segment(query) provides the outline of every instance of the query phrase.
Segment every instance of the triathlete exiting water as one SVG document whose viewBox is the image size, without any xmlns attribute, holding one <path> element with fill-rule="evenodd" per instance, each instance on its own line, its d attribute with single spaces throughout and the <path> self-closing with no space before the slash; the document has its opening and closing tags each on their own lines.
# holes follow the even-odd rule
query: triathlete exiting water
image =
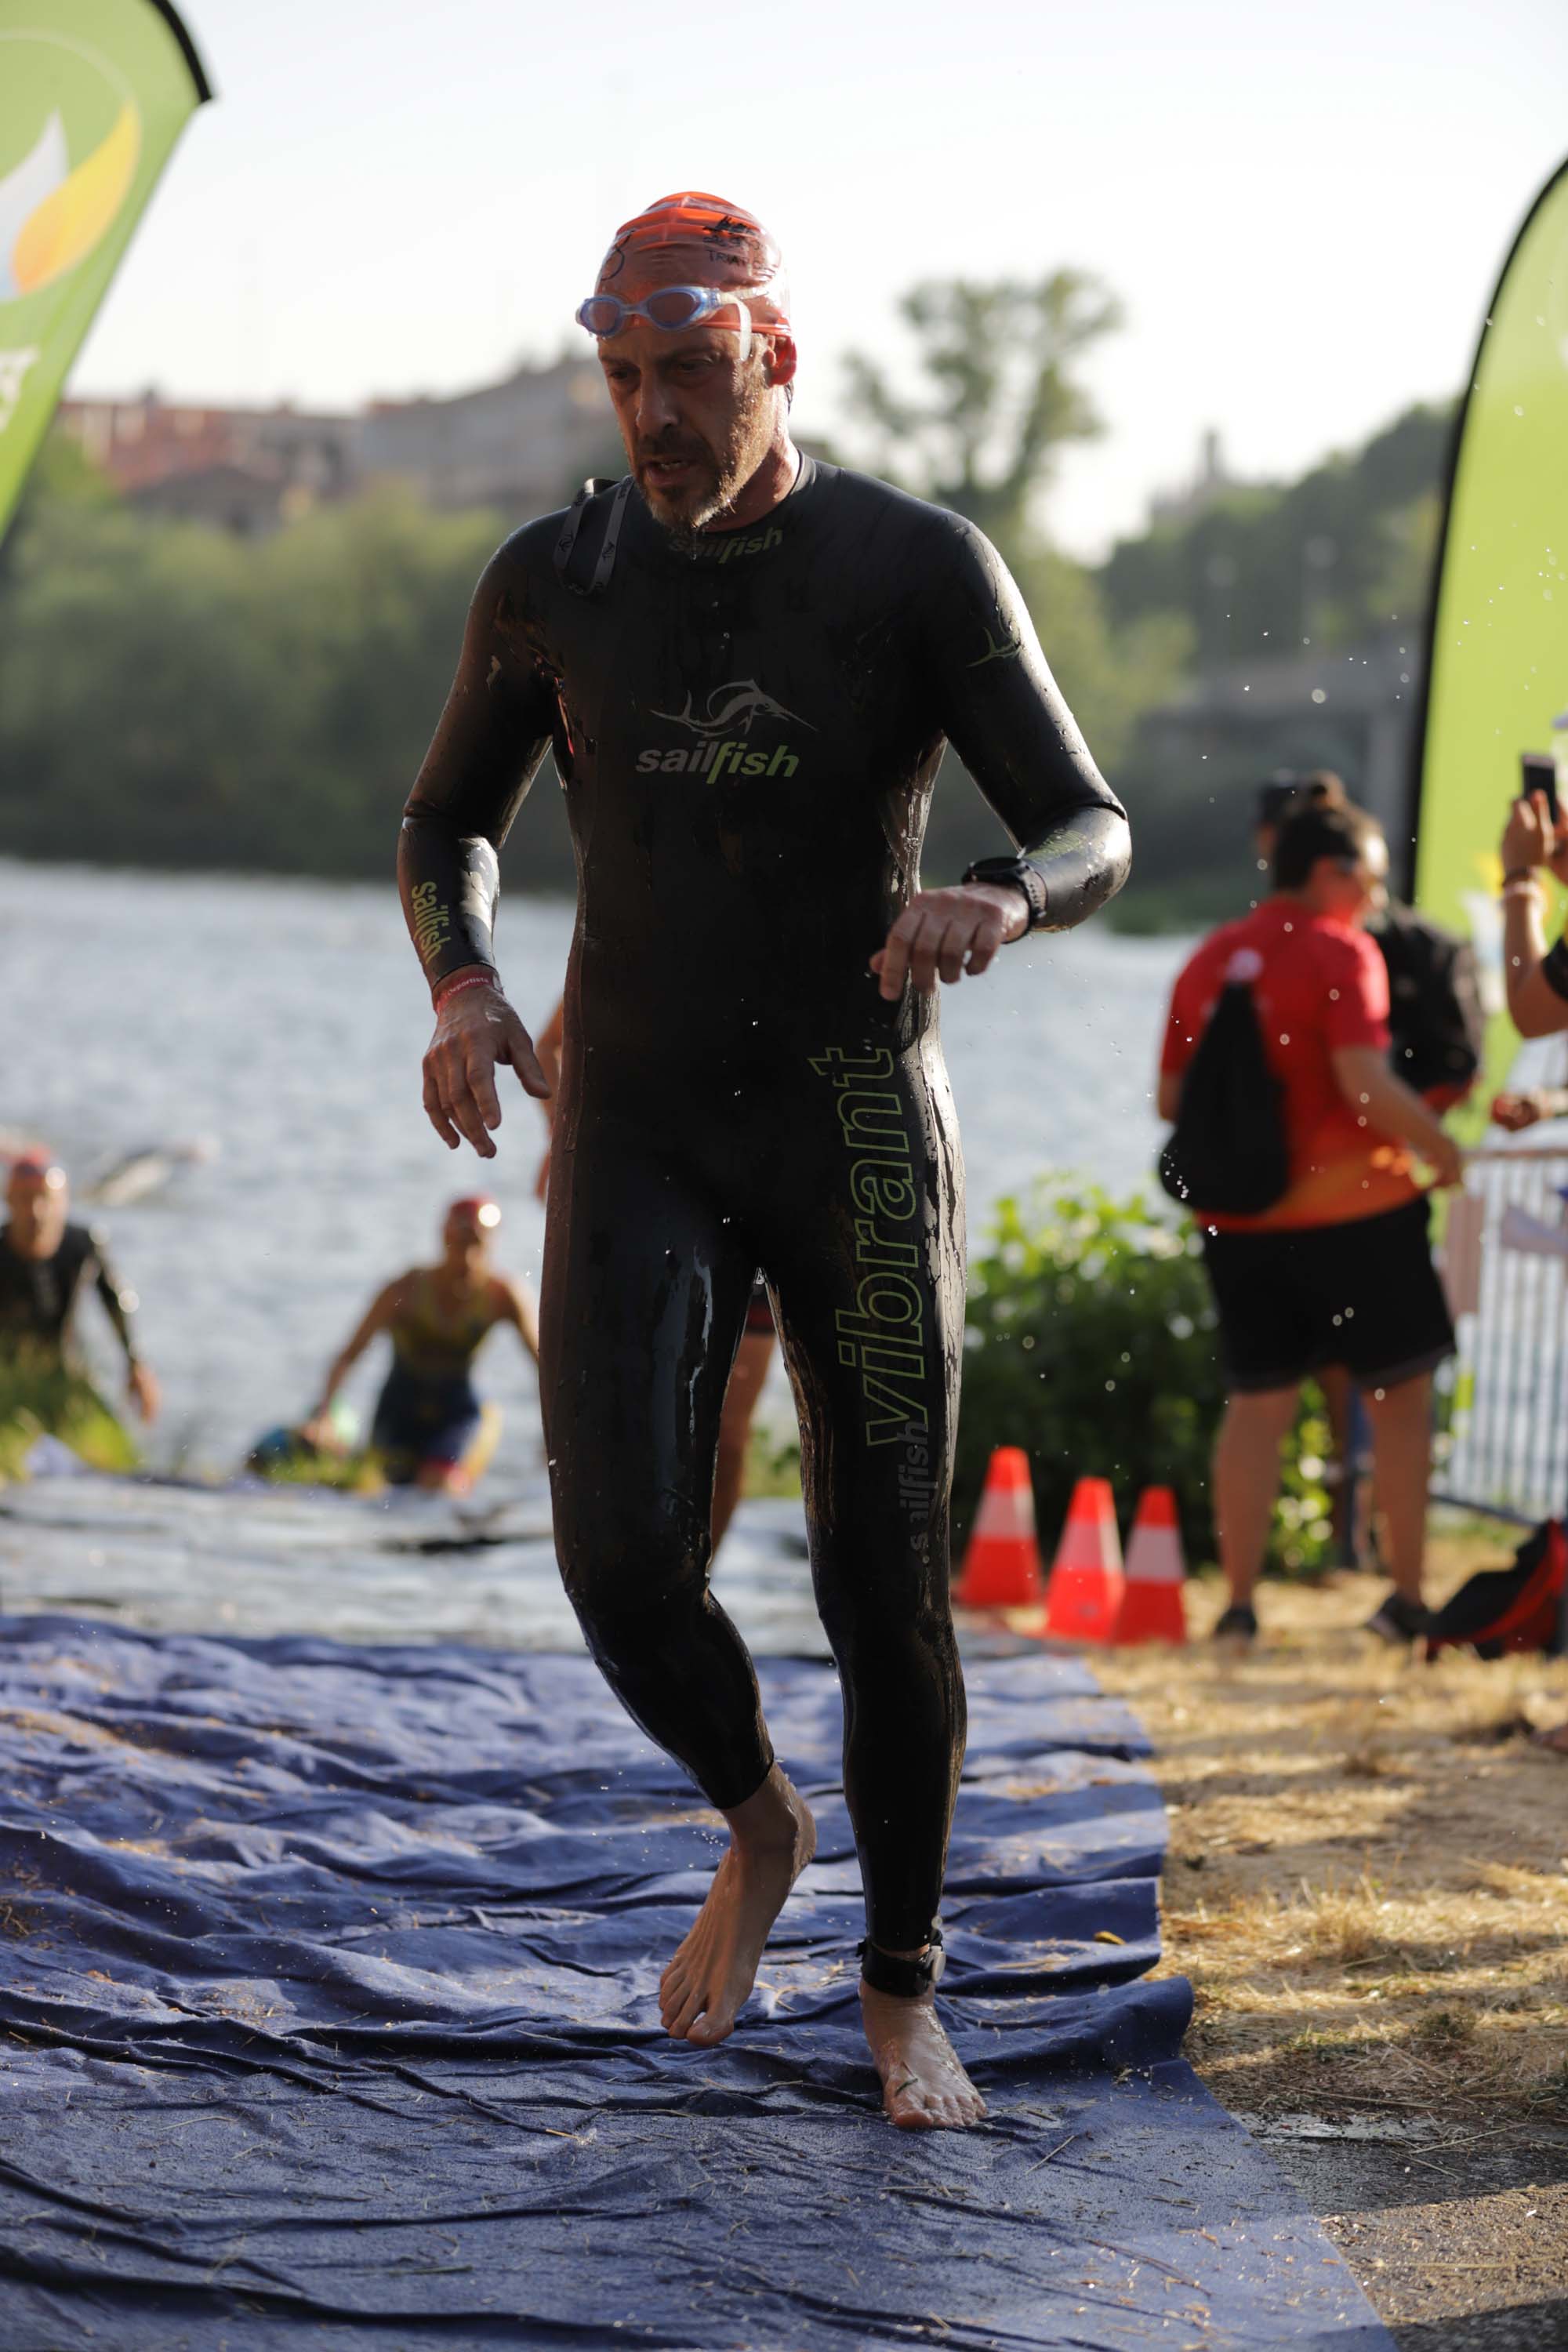
<svg viewBox="0 0 1568 2352">
<path fill-rule="evenodd" d="M 137 1354 L 131 1327 L 136 1297 L 118 1280 L 110 1265 L 101 1235 L 69 1221 L 69 1188 L 65 1171 L 44 1152 L 28 1151 L 12 1161 L 5 1191 L 9 1222 L 0 1231 L 0 1360 L 9 1394 L 69 1439 L 74 1426 L 100 1413 L 130 1462 L 135 1452 L 108 1408 L 90 1388 L 76 1340 L 74 1318 L 88 1286 L 95 1287 L 125 1356 L 128 1392 L 142 1420 L 152 1423 L 159 1408 L 159 1388 L 151 1370 Z"/>
<path fill-rule="evenodd" d="M 542 1391 L 562 1572 L 595 1655 L 625 1705 L 726 1815 L 732 1838 L 700 1916 L 662 1979 L 667 2030 L 698 2043 L 723 2039 L 749 1992 L 768 1931 L 815 1843 L 811 1816 L 773 1760 L 749 1655 L 709 1590 L 710 1515 L 721 1404 L 757 1267 L 766 1271 L 799 1407 L 816 1592 L 844 1685 L 846 1785 L 868 1907 L 862 2010 L 889 2115 L 906 2127 L 969 2124 L 982 2107 L 935 2016 L 941 1885 L 963 1740 L 963 1694 L 948 1609 L 948 1480 L 964 1318 L 961 1160 L 935 1021 L 936 982 L 984 971 L 1003 940 L 1077 923 L 1116 890 L 1127 866 L 1127 826 L 1051 681 L 1027 615 L 994 551 L 970 524 L 871 479 L 800 457 L 787 430 L 795 355 L 776 249 L 751 216 L 704 195 L 667 199 L 618 233 L 579 320 L 595 334 L 633 469 L 626 481 L 515 534 L 481 578 L 453 692 L 405 814 L 401 864 L 406 913 L 438 1005 L 425 1103 L 444 1139 L 493 1153 L 496 1062 L 510 1062 L 531 1094 L 546 1089 L 527 1034 L 500 991 L 490 943 L 499 845 L 547 747 L 554 746 L 581 877 L 544 1259 Z M 955 888 L 920 888 L 919 846 L 944 737 L 1032 862 L 988 860 Z"/>
<path fill-rule="evenodd" d="M 393 1361 L 375 1408 L 370 1443 L 390 1483 L 463 1492 L 473 1483 L 485 1410 L 471 1381 L 474 1359 L 492 1330 L 503 1323 L 516 1329 L 531 1357 L 539 1353 L 533 1304 L 526 1290 L 495 1270 L 489 1256 L 489 1238 L 500 1222 L 500 1210 L 485 1196 L 454 1201 L 444 1218 L 441 1264 L 411 1269 L 383 1288 L 329 1370 L 321 1397 L 302 1433 L 310 1444 L 330 1441 L 329 1417 L 335 1392 L 366 1347 L 384 1332 L 392 1341 Z"/>
</svg>

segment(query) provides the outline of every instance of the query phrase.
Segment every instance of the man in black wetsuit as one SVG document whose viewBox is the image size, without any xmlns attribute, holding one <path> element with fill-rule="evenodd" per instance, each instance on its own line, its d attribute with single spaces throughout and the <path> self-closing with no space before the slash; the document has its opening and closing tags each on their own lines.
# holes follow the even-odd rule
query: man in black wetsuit
<svg viewBox="0 0 1568 2352">
<path fill-rule="evenodd" d="M 126 1357 L 128 1391 L 142 1419 L 152 1422 L 160 1399 L 154 1376 L 134 1349 L 131 1319 L 137 1301 L 110 1269 L 100 1235 L 68 1221 L 69 1193 L 66 1173 L 44 1153 L 27 1152 L 12 1162 L 5 1190 L 8 1221 L 0 1233 L 0 1360 L 21 1395 L 31 1380 L 47 1385 L 65 1378 L 86 1388 L 72 1328 L 79 1303 L 89 1283 L 94 1286 Z"/>
<path fill-rule="evenodd" d="M 948 1608 L 948 1487 L 963 1327 L 963 1172 L 937 1031 L 936 982 L 984 971 L 1002 941 L 1080 921 L 1121 887 L 1127 825 L 1055 688 L 1015 586 L 977 530 L 874 480 L 801 457 L 788 434 L 795 358 L 777 250 L 752 216 L 706 196 L 668 198 L 618 232 L 580 320 L 595 337 L 633 471 L 621 484 L 516 533 L 480 580 L 452 694 L 405 814 L 400 866 L 406 916 L 437 1004 L 424 1098 L 439 1134 L 492 1155 L 498 1061 L 536 1096 L 547 1091 L 527 1034 L 501 993 L 490 939 L 500 843 L 547 748 L 554 747 L 580 866 L 542 1293 L 542 1387 L 562 1573 L 593 1652 L 623 1703 L 726 1816 L 732 1838 L 700 1916 L 664 1975 L 660 2008 L 672 2035 L 710 2044 L 730 2032 L 788 1888 L 815 1847 L 811 1816 L 773 1760 L 749 1655 L 707 1585 L 715 1443 L 755 1268 L 765 1270 L 799 1408 L 816 1592 L 844 1685 L 847 1790 L 868 1900 L 862 2012 L 890 2118 L 910 2128 L 967 2125 L 983 2110 L 935 2015 L 941 1887 L 963 1739 L 963 1693 Z M 984 861 L 955 888 L 920 888 L 921 835 L 944 739 L 951 740 L 1018 846 L 1036 855 Z"/>
</svg>

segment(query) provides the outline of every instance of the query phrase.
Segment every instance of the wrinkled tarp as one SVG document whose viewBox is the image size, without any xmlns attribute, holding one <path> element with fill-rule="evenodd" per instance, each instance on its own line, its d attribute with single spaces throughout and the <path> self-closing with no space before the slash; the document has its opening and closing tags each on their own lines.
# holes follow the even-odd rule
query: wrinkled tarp
<svg viewBox="0 0 1568 2352">
<path fill-rule="evenodd" d="M 658 2029 L 657 1979 L 707 1885 L 721 1829 L 615 1706 L 584 1657 L 137 1634 L 83 1620 L 0 1619 L 0 2331 L 8 2351 L 464 2347 L 654 2347 L 694 2352 L 813 2352 L 923 2341 L 950 2347 L 1320 2346 L 1386 2352 L 1387 2340 L 1335 2251 L 1177 2055 L 1191 1998 L 1182 1980 L 1152 1981 L 1163 1818 L 1135 1721 L 1076 1664 L 1030 1652 L 970 1666 L 971 1739 L 948 1883 L 946 2011 L 991 2117 L 971 2135 L 900 2136 L 882 2122 L 855 2013 L 859 1884 L 838 1781 L 839 1699 L 832 1672 L 814 1661 L 765 1661 L 763 1686 L 779 1754 L 819 1814 L 820 1853 L 784 1914 L 740 2031 L 717 2053 L 673 2043 Z"/>
<path fill-rule="evenodd" d="M 461 1499 L 402 1488 L 371 1497 L 245 1480 L 223 1487 L 169 1478 L 126 1479 L 83 1472 L 0 1486 L 0 1610 L 109 1616 L 143 1631 L 265 1637 L 308 1632 L 350 1642 L 445 1641 L 489 1648 L 581 1652 L 583 1642 L 556 1565 L 547 1473 L 508 1462 L 505 1474 L 491 1473 L 478 1495 Z M 826 1646 L 812 1598 L 800 1498 L 743 1497 L 717 1562 L 716 1591 L 754 1653 L 826 1657 Z"/>
</svg>

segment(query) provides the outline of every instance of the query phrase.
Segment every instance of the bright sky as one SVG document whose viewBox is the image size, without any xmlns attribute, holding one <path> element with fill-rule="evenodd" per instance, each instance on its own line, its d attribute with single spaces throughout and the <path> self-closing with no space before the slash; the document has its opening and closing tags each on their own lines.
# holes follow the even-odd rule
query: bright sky
<svg viewBox="0 0 1568 2352">
<path fill-rule="evenodd" d="M 1217 425 L 1236 470 L 1280 476 L 1362 436 L 1414 398 L 1447 395 L 1460 385 L 1491 284 L 1525 208 L 1568 148 L 1568 6 L 1561 0 L 796 0 L 781 10 L 689 0 L 679 7 L 458 0 L 182 0 L 219 96 L 189 127 L 72 375 L 74 391 L 353 405 L 369 394 L 462 389 L 561 348 L 614 226 L 678 186 L 709 188 L 760 212 L 784 244 L 794 278 L 803 428 L 837 429 L 840 353 L 853 346 L 896 348 L 895 297 L 921 275 L 1037 276 L 1066 264 L 1097 273 L 1122 298 L 1128 321 L 1089 367 L 1108 435 L 1066 460 L 1048 512 L 1058 539 L 1087 554 L 1142 523 L 1149 494 L 1189 477 L 1202 428 Z"/>
</svg>

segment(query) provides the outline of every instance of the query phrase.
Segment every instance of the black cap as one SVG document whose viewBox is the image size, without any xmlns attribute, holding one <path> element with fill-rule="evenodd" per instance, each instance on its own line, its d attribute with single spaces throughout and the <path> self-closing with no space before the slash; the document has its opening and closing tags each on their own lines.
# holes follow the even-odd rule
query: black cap
<svg viewBox="0 0 1568 2352">
<path fill-rule="evenodd" d="M 1278 825 L 1297 806 L 1331 806 L 1344 803 L 1346 797 L 1342 779 L 1327 770 L 1302 772 L 1281 769 L 1258 786 L 1255 824 L 1258 827 Z"/>
</svg>

